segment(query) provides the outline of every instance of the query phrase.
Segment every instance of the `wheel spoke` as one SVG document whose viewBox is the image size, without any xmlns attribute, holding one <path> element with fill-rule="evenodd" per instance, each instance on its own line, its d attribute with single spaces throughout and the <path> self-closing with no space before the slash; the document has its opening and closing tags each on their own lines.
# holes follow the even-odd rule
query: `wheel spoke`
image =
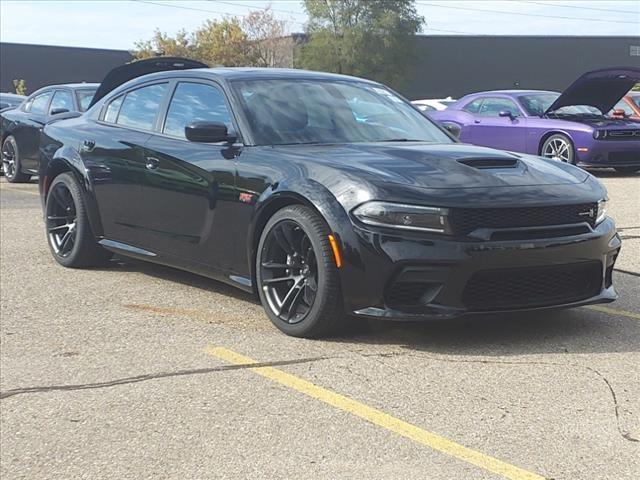
<svg viewBox="0 0 640 480">
<path fill-rule="evenodd" d="M 291 311 L 293 307 L 294 303 L 297 304 L 300 295 L 303 289 L 303 284 L 299 281 L 292 286 L 287 293 L 279 306 L 279 310 L 278 315 L 279 316 L 286 312 L 286 320 L 289 321 L 291 317 Z"/>
<path fill-rule="evenodd" d="M 49 226 L 48 231 L 51 232 L 65 228 L 69 229 L 67 228 L 71 227 L 67 224 L 57 225 L 59 226 L 50 227 Z"/>
<path fill-rule="evenodd" d="M 62 238 L 60 242 L 60 250 L 61 254 L 67 253 L 66 252 L 66 247 L 71 239 L 73 235 L 73 231 L 74 230 L 70 229 L 66 232 Z"/>
<path fill-rule="evenodd" d="M 295 281 L 297 277 L 291 276 L 287 276 L 285 277 L 281 277 L 266 279 L 264 279 L 262 283 L 265 285 L 269 285 L 288 281 Z"/>
<path fill-rule="evenodd" d="M 59 216 L 47 216 L 47 220 L 53 221 L 68 220 L 72 220 L 76 218 L 75 214 L 71 215 Z"/>
<path fill-rule="evenodd" d="M 291 268 L 291 266 L 283 263 L 268 262 L 264 262 L 260 264 L 263 268 L 270 269 L 286 269 Z"/>
</svg>

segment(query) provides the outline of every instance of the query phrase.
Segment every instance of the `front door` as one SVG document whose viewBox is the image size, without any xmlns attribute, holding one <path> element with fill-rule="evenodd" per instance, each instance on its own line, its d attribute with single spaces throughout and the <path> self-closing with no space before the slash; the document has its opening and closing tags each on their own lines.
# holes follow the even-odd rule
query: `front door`
<svg viewBox="0 0 640 480">
<path fill-rule="evenodd" d="M 33 99 L 28 100 L 25 105 L 25 110 L 23 119 L 14 133 L 19 149 L 21 168 L 24 170 L 28 170 L 32 173 L 36 173 L 38 169 L 40 136 L 46 120 L 48 108 L 53 93 L 52 89 L 36 95 Z"/>
<path fill-rule="evenodd" d="M 467 127 L 468 133 L 464 141 L 478 145 L 511 151 L 526 152 L 526 119 L 518 107 L 512 99 L 504 97 L 488 97 L 483 99 L 477 111 L 473 113 L 473 123 Z M 511 116 L 500 116 L 500 112 L 509 112 Z"/>
</svg>

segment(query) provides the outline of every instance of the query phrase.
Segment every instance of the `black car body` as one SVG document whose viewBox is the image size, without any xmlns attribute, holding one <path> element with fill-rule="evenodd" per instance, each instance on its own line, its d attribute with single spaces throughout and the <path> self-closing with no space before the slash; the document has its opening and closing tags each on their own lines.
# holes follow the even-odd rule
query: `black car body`
<svg viewBox="0 0 640 480">
<path fill-rule="evenodd" d="M 21 104 L 27 97 L 22 95 L 15 94 L 9 93 L 0 93 L 0 111 L 7 109 L 14 108 Z"/>
<path fill-rule="evenodd" d="M 43 126 L 50 121 L 74 116 L 87 109 L 99 84 L 79 83 L 75 84 L 54 85 L 41 88 L 19 103 L 20 107 L 7 110 L 0 113 L 0 133 L 2 145 L 2 155 L 3 171 L 7 179 L 12 182 L 27 181 L 31 175 L 35 175 L 38 169 L 40 136 Z"/>
<path fill-rule="evenodd" d="M 270 311 L 262 291 L 268 284 L 260 270 L 264 266 L 262 237 L 282 210 L 304 209 L 325 226 L 336 259 L 328 274 L 339 293 L 339 308 L 350 315 L 395 319 L 447 318 L 471 313 L 569 307 L 613 301 L 616 297 L 611 276 L 620 243 L 613 221 L 602 212 L 607 191 L 595 177 L 573 166 L 547 159 L 461 144 L 400 97 L 380 84 L 350 77 L 297 70 L 219 68 L 162 72 L 138 77 L 105 94 L 83 116 L 49 124 L 44 129 L 39 185 L 45 210 L 57 175 L 67 173 L 80 187 L 93 238 L 110 251 L 195 272 L 259 294 L 272 321 L 290 335 L 312 335 L 301 327 L 296 330 Z M 179 94 L 184 85 L 198 85 L 219 96 L 215 109 L 228 109 L 226 140 L 214 143 L 187 140 L 179 125 L 167 129 L 173 108 L 190 116 L 199 99 Z M 311 94 L 302 99 L 307 85 L 309 93 L 322 88 L 339 100 L 340 109 L 349 107 L 353 128 L 385 128 L 397 136 L 376 142 L 310 141 L 306 129 L 331 128 L 332 117 L 323 117 Z M 380 108 L 393 105 L 430 131 L 435 141 L 411 141 L 401 129 L 380 123 Z M 383 96 L 379 108 L 341 95 L 348 88 Z M 267 84 L 272 97 L 257 97 Z M 283 276 L 291 274 L 286 265 L 281 265 Z M 293 133 L 276 128 L 285 123 Z M 335 119 L 343 114 L 332 106 Z M 117 124 L 124 111 L 125 125 Z"/>
</svg>

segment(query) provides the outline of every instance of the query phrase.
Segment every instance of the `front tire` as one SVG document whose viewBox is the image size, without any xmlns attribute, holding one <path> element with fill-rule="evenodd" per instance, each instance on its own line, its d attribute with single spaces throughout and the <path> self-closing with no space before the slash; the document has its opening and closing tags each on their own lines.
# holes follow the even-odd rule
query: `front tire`
<svg viewBox="0 0 640 480">
<path fill-rule="evenodd" d="M 258 293 L 262 304 L 269 318 L 276 327 L 288 335 L 298 337 L 315 338 L 332 334 L 347 323 L 345 315 L 338 271 L 329 240 L 330 229 L 317 213 L 308 207 L 300 205 L 294 205 L 282 209 L 275 213 L 267 223 L 260 238 L 256 261 L 256 276 Z"/>
<path fill-rule="evenodd" d="M 8 182 L 13 183 L 23 183 L 29 181 L 31 177 L 31 175 L 21 172 L 21 165 L 18 146 L 15 138 L 10 134 L 4 141 L 2 145 L 2 169 Z"/>
<path fill-rule="evenodd" d="M 56 261 L 65 267 L 76 268 L 95 266 L 106 263 L 113 254 L 97 244 L 89 223 L 81 187 L 71 173 L 64 173 L 56 176 L 51 185 L 46 199 L 45 212 L 45 220 L 48 244 Z"/>
<path fill-rule="evenodd" d="M 573 144 L 569 138 L 563 134 L 554 134 L 546 139 L 541 148 L 541 155 L 545 157 L 571 164 L 575 164 L 575 153 Z"/>
</svg>

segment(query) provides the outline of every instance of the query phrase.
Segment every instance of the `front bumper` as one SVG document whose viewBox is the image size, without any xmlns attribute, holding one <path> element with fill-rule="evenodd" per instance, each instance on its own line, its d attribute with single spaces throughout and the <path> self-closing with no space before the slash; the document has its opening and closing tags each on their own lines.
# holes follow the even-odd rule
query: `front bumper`
<svg viewBox="0 0 640 480">
<path fill-rule="evenodd" d="M 589 148 L 588 152 L 581 152 L 577 144 L 577 165 L 585 167 L 640 167 L 640 141 L 634 140 L 602 140 L 600 141 L 594 141 L 586 148 Z"/>
<path fill-rule="evenodd" d="M 589 304 L 613 302 L 618 296 L 612 284 L 612 271 L 621 243 L 612 220 L 608 218 L 595 228 L 582 226 L 584 233 L 551 238 L 501 241 L 492 241 L 408 232 L 377 231 L 361 226 L 354 226 L 359 243 L 360 256 L 357 269 L 351 269 L 350 274 L 341 280 L 347 311 L 357 316 L 404 320 L 417 320 L 458 317 L 471 314 L 567 308 Z M 589 287 L 583 291 L 564 294 L 548 287 L 553 281 L 541 286 L 547 296 L 541 301 L 526 296 L 528 274 L 542 280 L 539 271 L 561 272 L 547 277 L 564 282 L 563 289 L 571 288 L 571 283 L 562 271 L 576 267 L 588 266 L 591 277 Z M 491 275 L 500 281 L 501 272 L 505 272 L 505 277 L 516 271 L 524 283 L 508 286 L 504 297 L 513 296 L 523 301 L 501 301 L 501 293 L 489 292 L 493 299 L 482 305 L 482 293 L 470 302 L 469 291 L 481 275 Z M 390 298 L 391 293 L 398 282 L 418 285 L 418 289 L 425 287 L 418 300 L 402 304 L 402 295 Z"/>
</svg>

